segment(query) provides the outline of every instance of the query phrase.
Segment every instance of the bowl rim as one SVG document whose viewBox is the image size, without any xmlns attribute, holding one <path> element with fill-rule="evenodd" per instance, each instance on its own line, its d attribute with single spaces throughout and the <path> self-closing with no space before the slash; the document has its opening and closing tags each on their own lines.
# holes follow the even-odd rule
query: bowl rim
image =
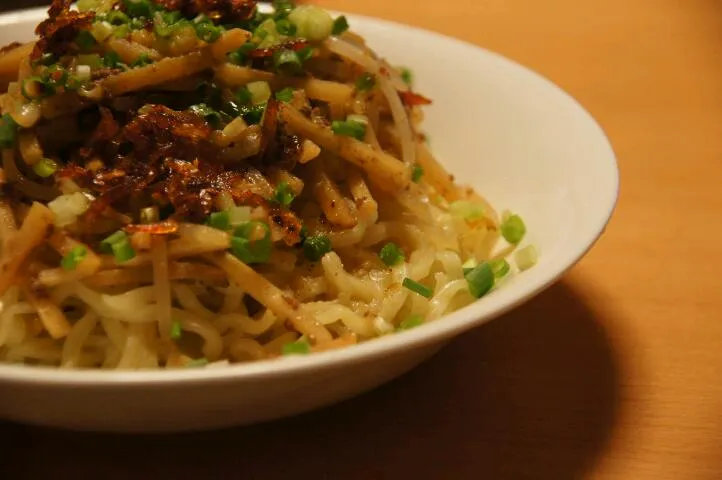
<svg viewBox="0 0 722 480">
<path fill-rule="evenodd" d="M 620 184 L 617 160 L 612 144 L 603 128 L 584 106 L 569 93 L 543 75 L 509 58 L 469 42 L 437 32 L 411 25 L 364 15 L 340 12 L 332 13 L 347 15 L 351 22 L 356 21 L 391 29 L 402 30 L 409 34 L 426 36 L 437 42 L 446 42 L 454 47 L 485 57 L 490 61 L 543 84 L 580 113 L 591 128 L 596 129 L 599 136 L 599 148 L 607 151 L 604 156 L 608 160 L 609 188 L 604 195 L 604 214 L 575 243 L 576 249 L 561 261 L 549 266 L 534 276 L 531 269 L 523 275 L 535 277 L 525 281 L 527 285 L 513 291 L 500 289 L 494 292 L 496 308 L 484 308 L 490 300 L 475 303 L 455 312 L 442 316 L 439 320 L 401 334 L 387 335 L 350 347 L 304 356 L 283 357 L 215 368 L 119 371 L 94 369 L 66 370 L 53 367 L 0 364 L 0 383 L 30 384 L 81 388 L 146 387 L 158 387 L 173 386 L 179 383 L 196 385 L 200 383 L 236 381 L 263 378 L 270 378 L 339 367 L 347 363 L 368 360 L 398 351 L 419 348 L 451 338 L 501 316 L 544 291 L 584 257 L 595 245 L 605 230 L 617 206 Z M 0 13 L 0 27 L 43 18 L 46 13 L 45 6 Z"/>
</svg>

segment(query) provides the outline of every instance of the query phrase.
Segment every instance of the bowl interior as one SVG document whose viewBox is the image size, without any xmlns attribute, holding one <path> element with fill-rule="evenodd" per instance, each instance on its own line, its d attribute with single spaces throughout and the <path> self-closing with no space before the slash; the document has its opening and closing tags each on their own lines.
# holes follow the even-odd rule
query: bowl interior
<svg viewBox="0 0 722 480">
<path fill-rule="evenodd" d="M 355 361 L 366 355 L 382 355 L 390 350 L 439 341 L 499 315 L 545 288 L 583 256 L 601 234 L 615 206 L 618 189 L 618 173 L 613 152 L 602 130 L 587 112 L 569 96 L 551 83 L 530 71 L 499 56 L 457 40 L 409 27 L 349 14 L 351 26 L 367 38 L 370 46 L 389 59 L 392 64 L 408 66 L 414 73 L 417 90 L 435 101 L 426 111 L 425 131 L 429 134 L 433 151 L 461 183 L 472 185 L 499 210 L 508 209 L 521 214 L 529 227 L 526 243 L 534 243 L 542 255 L 536 267 L 514 278 L 479 302 L 422 328 L 373 341 L 358 347 L 306 357 L 232 367 L 225 369 L 114 374 L 107 372 L 62 372 L 0 365 L 0 376 L 16 380 L 78 382 L 151 381 L 228 376 L 283 374 L 298 368 L 320 367 L 327 363 Z M 44 15 L 44 9 L 0 16 L 0 43 L 32 39 L 32 29 Z"/>
</svg>

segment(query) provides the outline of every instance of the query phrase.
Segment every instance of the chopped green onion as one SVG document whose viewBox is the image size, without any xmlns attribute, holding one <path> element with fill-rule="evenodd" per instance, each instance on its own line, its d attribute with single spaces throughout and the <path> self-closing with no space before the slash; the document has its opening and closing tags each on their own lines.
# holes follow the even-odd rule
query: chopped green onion
<svg viewBox="0 0 722 480">
<path fill-rule="evenodd" d="M 291 87 L 287 87 L 282 90 L 277 92 L 276 91 L 275 97 L 277 100 L 285 103 L 289 103 L 293 100 L 294 96 L 294 91 Z"/>
<path fill-rule="evenodd" d="M 503 238 L 511 244 L 518 244 L 524 237 L 526 233 L 526 227 L 521 217 L 515 214 L 505 215 L 500 228 Z"/>
<path fill-rule="evenodd" d="M 285 182 L 280 182 L 276 188 L 273 196 L 273 200 L 277 203 L 288 208 L 295 198 L 295 194 L 288 183 L 284 181 Z"/>
<path fill-rule="evenodd" d="M 293 10 L 288 17 L 291 23 L 295 25 L 297 36 L 308 39 L 313 42 L 321 42 L 330 36 L 333 32 L 334 23 L 333 19 L 329 13 L 321 8 L 311 5 L 304 5 Z"/>
<path fill-rule="evenodd" d="M 222 120 L 220 113 L 215 110 L 207 105 L 203 103 L 201 104 L 193 105 L 188 109 L 193 113 L 202 117 L 214 128 L 219 128 L 221 124 Z"/>
<path fill-rule="evenodd" d="M 238 100 L 240 104 L 245 105 L 250 104 L 253 98 L 251 93 L 248 88 L 244 86 L 245 87 L 242 87 L 237 91 L 235 96 Z"/>
<path fill-rule="evenodd" d="M 408 330 L 420 326 L 424 324 L 424 318 L 419 315 L 412 315 L 406 319 L 401 322 L 397 330 Z"/>
<path fill-rule="evenodd" d="M 295 51 L 287 49 L 283 49 L 274 53 L 273 58 L 274 64 L 277 70 L 296 70 L 301 68 L 302 63 L 298 55 Z"/>
<path fill-rule="evenodd" d="M 364 115 L 356 114 L 348 114 L 346 120 L 348 122 L 353 122 L 360 123 L 367 127 L 369 123 L 368 117 Z"/>
<path fill-rule="evenodd" d="M 143 30 L 145 29 L 147 24 L 148 24 L 148 20 L 143 18 L 132 18 L 129 24 L 132 30 Z"/>
<path fill-rule="evenodd" d="M 222 36 L 223 28 L 214 24 L 211 19 L 204 15 L 201 15 L 193 21 L 193 26 L 195 30 L 197 37 L 203 41 L 208 43 L 212 43 L 216 41 Z"/>
<path fill-rule="evenodd" d="M 471 258 L 470 258 L 462 265 L 463 273 L 465 274 L 469 272 L 475 268 L 478 264 L 478 263 L 475 259 Z"/>
<path fill-rule="evenodd" d="M 330 238 L 325 235 L 315 235 L 313 236 L 307 237 L 303 244 L 303 249 L 305 257 L 309 260 L 315 262 L 320 260 L 324 255 L 332 250 L 332 246 Z"/>
<path fill-rule="evenodd" d="M 297 28 L 295 24 L 291 23 L 289 20 L 284 18 L 276 21 L 276 28 L 279 34 L 286 36 L 293 36 L 297 33 Z"/>
<path fill-rule="evenodd" d="M 11 148 L 15 145 L 17 138 L 18 125 L 9 114 L 5 113 L 0 119 L 0 148 L 6 149 Z"/>
<path fill-rule="evenodd" d="M 401 248 L 396 244 L 392 242 L 388 242 L 380 251 L 379 256 L 383 263 L 388 266 L 391 267 L 403 261 L 405 257 L 403 252 Z"/>
<path fill-rule="evenodd" d="M 91 32 L 87 30 L 80 30 L 76 37 L 75 44 L 82 50 L 87 50 L 91 48 L 97 44 L 97 42 L 95 38 Z"/>
<path fill-rule="evenodd" d="M 262 119 L 265 112 L 266 106 L 266 103 L 260 104 L 242 108 L 241 115 L 248 124 L 256 124 L 260 123 Z"/>
<path fill-rule="evenodd" d="M 354 120 L 348 121 L 333 121 L 331 127 L 333 131 L 336 135 L 349 136 L 359 140 L 363 140 L 366 133 L 366 126 L 362 123 Z"/>
<path fill-rule="evenodd" d="M 112 245 L 112 251 L 114 256 L 117 263 L 122 263 L 130 260 L 136 256 L 135 250 L 133 248 L 129 240 L 127 239 L 124 241 L 117 242 Z"/>
<path fill-rule="evenodd" d="M 207 224 L 212 227 L 221 230 L 226 230 L 230 228 L 230 216 L 228 211 L 222 211 L 220 212 L 214 212 L 210 214 L 207 220 Z"/>
<path fill-rule="evenodd" d="M 340 16 L 333 21 L 332 35 L 340 35 L 349 29 L 349 24 L 347 18 L 344 16 Z"/>
<path fill-rule="evenodd" d="M 251 220 L 251 207 L 247 206 L 233 206 L 227 210 L 229 217 L 229 222 L 231 226 L 235 227 L 240 225 Z"/>
<path fill-rule="evenodd" d="M 249 221 L 237 227 L 231 240 L 231 250 L 234 255 L 246 264 L 251 264 L 266 263 L 270 259 L 272 247 L 270 228 L 266 223 L 255 221 Z M 258 239 L 259 229 L 262 230 L 262 237 Z"/>
<path fill-rule="evenodd" d="M 98 43 L 104 42 L 107 39 L 112 35 L 114 31 L 114 27 L 109 23 L 105 21 L 101 21 L 99 22 L 95 22 L 91 28 L 90 33 Z"/>
<path fill-rule="evenodd" d="M 411 176 L 413 182 L 418 183 L 421 179 L 424 174 L 424 170 L 422 166 L 415 164 L 414 166 L 413 164 Z"/>
<path fill-rule="evenodd" d="M 314 48 L 310 46 L 306 46 L 296 52 L 300 61 L 304 63 L 313 57 L 314 52 Z"/>
<path fill-rule="evenodd" d="M 142 53 L 130 66 L 133 68 L 141 67 L 146 66 L 153 63 L 153 62 L 146 53 Z"/>
<path fill-rule="evenodd" d="M 286 344 L 282 347 L 282 355 L 304 355 L 310 353 L 311 349 L 309 342 L 304 341 L 295 342 Z"/>
<path fill-rule="evenodd" d="M 62 268 L 66 270 L 73 270 L 77 268 L 78 264 L 80 264 L 87 254 L 87 248 L 83 246 L 77 246 L 71 250 L 62 258 L 61 263 Z"/>
<path fill-rule="evenodd" d="M 237 50 L 228 54 L 228 58 L 229 62 L 237 65 L 241 65 L 246 62 L 248 58 L 248 54 L 253 50 L 257 48 L 256 44 L 252 42 L 248 42 L 243 45 Z"/>
<path fill-rule="evenodd" d="M 208 365 L 209 361 L 205 358 L 201 358 L 189 361 L 185 364 L 185 367 L 190 368 L 195 368 L 204 367 Z"/>
<path fill-rule="evenodd" d="M 498 259 L 492 260 L 489 263 L 495 278 L 499 279 L 507 275 L 510 271 L 510 266 L 508 262 L 504 259 Z"/>
<path fill-rule="evenodd" d="M 129 25 L 120 25 L 122 26 L 115 27 L 113 31 L 113 34 L 114 38 L 126 38 L 131 33 L 131 29 Z"/>
<path fill-rule="evenodd" d="M 274 16 L 279 19 L 287 17 L 294 9 L 294 2 L 287 0 L 273 0 L 272 4 L 274 11 Z"/>
<path fill-rule="evenodd" d="M 32 76 L 23 80 L 21 87 L 21 92 L 24 97 L 29 100 L 35 100 L 49 97 L 55 94 L 56 90 L 50 81 L 37 76 Z"/>
<path fill-rule="evenodd" d="M 77 65 L 86 65 L 92 68 L 101 68 L 102 62 L 100 55 L 96 54 L 81 54 L 76 57 Z"/>
<path fill-rule="evenodd" d="M 129 23 L 130 19 L 127 14 L 119 10 L 112 10 L 105 16 L 105 20 L 109 22 L 111 25 L 116 26 L 124 25 Z"/>
<path fill-rule="evenodd" d="M 114 256 L 117 263 L 123 263 L 135 257 L 135 252 L 130 243 L 128 235 L 124 231 L 120 230 L 101 241 L 100 246 L 101 253 L 112 253 Z"/>
<path fill-rule="evenodd" d="M 356 89 L 360 92 L 365 92 L 369 91 L 375 87 L 376 81 L 374 76 L 368 73 L 365 73 L 359 77 L 356 81 L 355 85 Z"/>
<path fill-rule="evenodd" d="M 58 167 L 57 163 L 53 160 L 48 158 L 43 158 L 33 165 L 33 170 L 35 174 L 42 178 L 47 178 L 51 176 L 56 172 Z"/>
<path fill-rule="evenodd" d="M 182 326 L 181 322 L 178 321 L 174 321 L 171 327 L 170 338 L 174 340 L 178 340 L 181 338 L 182 334 Z"/>
<path fill-rule="evenodd" d="M 271 97 L 272 93 L 268 82 L 264 81 L 254 81 L 256 82 L 251 82 L 246 85 L 246 88 L 250 94 L 251 98 L 251 102 L 255 105 L 267 102 Z"/>
<path fill-rule="evenodd" d="M 470 293 L 476 298 L 480 298 L 488 293 L 494 287 L 494 274 L 490 265 L 488 262 L 482 262 L 471 270 L 464 274 L 468 284 Z"/>
<path fill-rule="evenodd" d="M 449 211 L 452 215 L 465 219 L 463 220 L 471 221 L 479 219 L 483 217 L 485 213 L 483 206 L 467 200 L 459 200 L 451 203 L 449 206 Z"/>
<path fill-rule="evenodd" d="M 529 245 L 515 252 L 515 260 L 518 267 L 520 271 L 524 271 L 529 269 L 533 267 L 537 263 L 538 259 L 538 253 L 536 248 L 532 245 Z"/>
<path fill-rule="evenodd" d="M 407 277 L 402 281 L 402 286 L 426 298 L 431 298 L 433 295 L 433 290 L 430 288 L 411 279 Z"/>
<path fill-rule="evenodd" d="M 125 10 L 130 17 L 141 17 L 150 18 L 154 10 L 154 7 L 151 1 L 147 0 L 122 0 L 125 7 Z"/>
<path fill-rule="evenodd" d="M 127 240 L 128 238 L 127 234 L 124 231 L 120 230 L 103 239 L 100 243 L 100 251 L 107 254 L 112 253 L 112 244 Z"/>
<path fill-rule="evenodd" d="M 109 51 L 103 56 L 102 61 L 103 66 L 110 68 L 118 68 L 121 64 L 121 60 L 119 55 L 114 51 Z"/>
<path fill-rule="evenodd" d="M 409 69 L 403 66 L 400 70 L 400 74 L 401 78 L 404 82 L 406 85 L 411 86 L 413 85 L 413 72 Z"/>
</svg>

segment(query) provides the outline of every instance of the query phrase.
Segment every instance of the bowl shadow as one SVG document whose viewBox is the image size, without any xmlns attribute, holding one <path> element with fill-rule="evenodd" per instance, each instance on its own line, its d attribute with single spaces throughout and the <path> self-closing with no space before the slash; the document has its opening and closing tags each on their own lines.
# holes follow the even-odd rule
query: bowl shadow
<svg viewBox="0 0 722 480">
<path fill-rule="evenodd" d="M 406 478 L 573 479 L 583 478 L 605 447 L 614 426 L 618 408 L 619 385 L 617 364 L 605 331 L 568 282 L 562 281 L 507 315 L 461 337 L 423 365 L 394 382 L 342 404 L 293 418 L 249 427 L 193 434 L 148 436 L 121 436 L 66 432 L 11 424 L 0 425 L 2 436 L 13 441 L 5 448 L 3 467 L 33 478 L 43 478 L 47 475 L 116 478 L 140 477 L 280 479 L 285 478 L 362 479 Z"/>
</svg>

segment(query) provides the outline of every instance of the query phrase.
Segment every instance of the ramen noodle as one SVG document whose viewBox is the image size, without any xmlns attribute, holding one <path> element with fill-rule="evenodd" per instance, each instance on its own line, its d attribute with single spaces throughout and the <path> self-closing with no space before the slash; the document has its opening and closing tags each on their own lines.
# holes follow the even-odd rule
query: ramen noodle
<svg viewBox="0 0 722 480">
<path fill-rule="evenodd" d="M 432 101 L 414 90 L 410 72 L 379 57 L 342 17 L 335 18 L 320 8 L 276 1 L 266 14 L 251 0 L 82 0 L 72 9 L 70 0 L 54 0 L 32 43 L 8 45 L 0 54 L 2 174 L 0 178 L 0 361 L 70 368 L 134 369 L 194 367 L 251 361 L 338 349 L 429 323 L 488 294 L 509 275 L 532 266 L 537 256 L 532 246 L 516 249 L 527 231 L 519 215 L 502 215 L 470 188 L 459 185 L 433 157 L 422 132 L 423 108 Z"/>
</svg>

